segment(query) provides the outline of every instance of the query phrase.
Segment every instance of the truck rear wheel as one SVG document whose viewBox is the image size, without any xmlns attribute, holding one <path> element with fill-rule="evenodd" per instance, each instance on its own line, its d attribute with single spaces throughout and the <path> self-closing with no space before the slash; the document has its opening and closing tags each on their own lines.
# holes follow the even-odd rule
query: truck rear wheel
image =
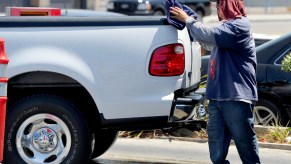
<svg viewBox="0 0 291 164">
<path fill-rule="evenodd" d="M 118 136 L 118 132 L 114 130 L 99 130 L 95 132 L 94 137 L 94 150 L 92 154 L 91 159 L 93 159 L 100 156 L 108 150 L 115 142 Z"/>
<path fill-rule="evenodd" d="M 67 101 L 58 97 L 49 95 L 38 95 L 26 98 L 13 105 L 7 112 L 5 138 L 4 163 L 24 163 L 24 162 L 32 164 L 37 163 L 85 163 L 90 159 L 91 151 L 91 137 L 87 124 L 81 114 L 76 107 Z"/>
</svg>

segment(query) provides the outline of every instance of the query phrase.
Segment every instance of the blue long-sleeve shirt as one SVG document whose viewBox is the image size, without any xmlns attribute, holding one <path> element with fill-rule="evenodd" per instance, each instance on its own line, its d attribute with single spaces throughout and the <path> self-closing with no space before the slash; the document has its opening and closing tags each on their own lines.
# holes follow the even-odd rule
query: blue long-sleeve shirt
<svg viewBox="0 0 291 164">
<path fill-rule="evenodd" d="M 206 98 L 214 100 L 231 100 L 251 102 L 257 100 L 256 75 L 256 56 L 254 39 L 252 35 L 250 24 L 246 17 L 242 17 L 237 19 L 227 21 L 216 27 L 209 27 L 197 22 L 192 18 L 188 18 L 186 24 L 192 38 L 202 44 L 202 46 L 209 50 L 212 50 L 208 68 L 208 72 L 206 92 Z"/>
</svg>

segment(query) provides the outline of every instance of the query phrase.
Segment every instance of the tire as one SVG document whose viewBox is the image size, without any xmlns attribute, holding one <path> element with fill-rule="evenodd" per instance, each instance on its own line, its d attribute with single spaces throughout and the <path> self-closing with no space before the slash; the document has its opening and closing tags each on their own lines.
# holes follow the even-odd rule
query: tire
<svg viewBox="0 0 291 164">
<path fill-rule="evenodd" d="M 161 10 L 156 10 L 155 12 L 154 10 L 153 16 L 164 16 L 166 14 Z"/>
<path fill-rule="evenodd" d="M 106 152 L 115 142 L 117 138 L 118 134 L 118 132 L 114 130 L 102 130 L 95 132 L 94 137 L 94 149 L 91 158 L 92 159 L 96 158 L 100 156 Z"/>
<path fill-rule="evenodd" d="M 273 103 L 271 101 L 264 99 L 260 99 L 256 104 L 254 109 L 255 125 L 270 126 L 279 125 L 283 125 L 284 123 L 284 119 L 281 112 L 277 106 Z"/>
<path fill-rule="evenodd" d="M 49 95 L 36 95 L 24 99 L 13 105 L 7 112 L 4 151 L 4 163 L 10 164 L 27 163 L 31 164 L 40 163 L 72 163 L 76 164 L 87 163 L 92 152 L 91 143 L 91 136 L 87 125 L 81 114 L 75 106 L 61 98 Z"/>
</svg>

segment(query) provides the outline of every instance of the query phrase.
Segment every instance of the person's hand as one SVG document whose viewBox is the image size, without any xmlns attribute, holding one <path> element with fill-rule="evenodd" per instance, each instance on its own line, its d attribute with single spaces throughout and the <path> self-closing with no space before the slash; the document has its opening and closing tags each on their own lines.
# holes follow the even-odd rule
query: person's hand
<svg viewBox="0 0 291 164">
<path fill-rule="evenodd" d="M 170 13 L 174 15 L 175 16 L 171 16 L 172 18 L 176 18 L 178 20 L 182 22 L 185 22 L 185 24 L 188 17 L 189 17 L 183 10 L 178 7 L 170 7 Z"/>
</svg>

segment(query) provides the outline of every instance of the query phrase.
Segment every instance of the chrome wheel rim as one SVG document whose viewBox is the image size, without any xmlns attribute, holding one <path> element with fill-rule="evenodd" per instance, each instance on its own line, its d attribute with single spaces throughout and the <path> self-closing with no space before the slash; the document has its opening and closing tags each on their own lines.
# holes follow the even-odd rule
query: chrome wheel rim
<svg viewBox="0 0 291 164">
<path fill-rule="evenodd" d="M 273 125 L 278 123 L 278 120 L 274 113 L 268 108 L 264 106 L 255 106 L 254 111 L 255 121 L 255 125 L 272 126 L 273 126 Z"/>
<path fill-rule="evenodd" d="M 46 163 L 54 164 L 61 163 L 65 158 L 68 154 L 71 147 L 71 135 L 69 129 L 65 123 L 59 118 L 53 115 L 44 113 L 45 114 L 38 114 L 30 117 L 25 120 L 20 126 L 17 132 L 16 140 L 16 144 L 17 150 L 22 159 L 27 163 L 35 164 Z"/>
</svg>

